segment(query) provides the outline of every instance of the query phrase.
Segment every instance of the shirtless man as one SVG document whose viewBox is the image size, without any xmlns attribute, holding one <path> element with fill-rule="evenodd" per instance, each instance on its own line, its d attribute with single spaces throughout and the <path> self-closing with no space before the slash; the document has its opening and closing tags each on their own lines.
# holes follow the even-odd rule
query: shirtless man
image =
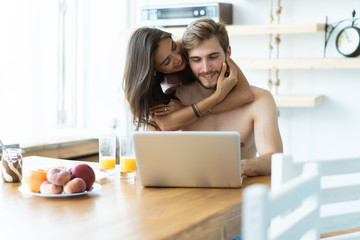
<svg viewBox="0 0 360 240">
<path fill-rule="evenodd" d="M 282 142 L 278 127 L 277 110 L 274 100 L 271 94 L 266 90 L 251 86 L 254 96 L 254 101 L 234 110 L 216 114 L 211 114 L 211 110 L 206 113 L 197 113 L 202 116 L 194 123 L 182 129 L 186 131 L 236 131 L 240 133 L 241 143 L 242 174 L 246 176 L 270 175 L 271 171 L 271 154 L 283 151 Z M 189 105 L 193 104 L 211 95 L 215 90 L 217 83 L 219 74 L 223 71 L 222 67 L 224 62 L 229 60 L 231 53 L 227 33 L 224 25 L 215 22 L 209 19 L 199 19 L 188 26 L 183 37 L 183 46 L 188 54 L 190 66 L 198 81 L 190 84 L 181 86 L 176 89 L 176 95 L 184 105 Z M 196 104 L 194 111 L 196 115 Z"/>
</svg>

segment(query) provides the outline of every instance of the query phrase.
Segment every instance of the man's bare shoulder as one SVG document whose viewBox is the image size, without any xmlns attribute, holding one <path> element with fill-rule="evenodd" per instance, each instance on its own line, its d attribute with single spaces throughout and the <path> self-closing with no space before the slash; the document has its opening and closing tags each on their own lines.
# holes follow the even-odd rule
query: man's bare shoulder
<svg viewBox="0 0 360 240">
<path fill-rule="evenodd" d="M 277 113 L 277 109 L 275 101 L 273 96 L 268 90 L 261 88 L 251 86 L 252 90 L 254 94 L 254 100 L 251 106 L 251 111 L 253 115 L 254 119 L 256 116 L 261 118 L 261 117 L 273 115 Z"/>
<path fill-rule="evenodd" d="M 260 102 L 267 101 L 274 102 L 274 99 L 272 95 L 268 90 L 261 88 L 253 86 L 251 86 L 251 90 L 253 91 L 254 97 L 254 102 L 255 102 L 262 101 Z"/>
</svg>

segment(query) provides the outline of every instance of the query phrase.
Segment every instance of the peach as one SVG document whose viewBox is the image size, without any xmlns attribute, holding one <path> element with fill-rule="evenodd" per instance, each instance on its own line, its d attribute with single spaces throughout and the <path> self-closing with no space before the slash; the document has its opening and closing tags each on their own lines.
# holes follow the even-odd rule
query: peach
<svg viewBox="0 0 360 240">
<path fill-rule="evenodd" d="M 88 165 L 84 163 L 74 164 L 68 171 L 71 173 L 71 179 L 78 178 L 78 177 L 83 179 L 85 181 L 86 185 L 86 190 L 90 190 L 92 186 L 95 181 L 96 177 L 95 178 L 95 173 L 92 168 Z"/>
<path fill-rule="evenodd" d="M 55 168 L 57 168 L 67 170 L 67 167 L 63 166 L 53 166 L 48 168 L 44 171 L 47 173 L 50 169 Z"/>
<path fill-rule="evenodd" d="M 45 181 L 41 184 L 40 188 L 40 192 L 43 194 L 61 194 L 63 190 L 63 186 L 60 186 L 49 182 L 49 181 Z"/>
<path fill-rule="evenodd" d="M 70 173 L 67 171 L 63 169 L 59 168 L 51 168 L 47 173 L 47 180 L 51 183 L 55 184 L 59 186 L 64 186 L 70 179 Z"/>
<path fill-rule="evenodd" d="M 29 188 L 31 192 L 40 192 L 40 187 L 43 182 L 47 180 L 47 175 L 45 171 L 43 170 L 29 170 L 25 172 L 24 173 L 24 181 Z"/>
<path fill-rule="evenodd" d="M 86 188 L 86 184 L 84 180 L 81 178 L 75 178 L 66 183 L 66 185 L 64 187 L 64 193 L 70 194 L 75 193 L 84 192 Z"/>
</svg>

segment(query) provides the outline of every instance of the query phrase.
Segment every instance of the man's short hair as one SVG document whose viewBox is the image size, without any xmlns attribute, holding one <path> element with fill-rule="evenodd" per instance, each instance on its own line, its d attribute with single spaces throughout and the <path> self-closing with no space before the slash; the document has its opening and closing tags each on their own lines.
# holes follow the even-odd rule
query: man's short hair
<svg viewBox="0 0 360 240">
<path fill-rule="evenodd" d="M 196 20 L 188 25 L 183 35 L 182 42 L 182 47 L 185 51 L 189 51 L 195 47 L 203 41 L 215 36 L 218 38 L 219 42 L 225 53 L 226 53 L 227 49 L 229 45 L 229 39 L 227 31 L 225 25 L 221 22 L 217 23 L 211 19 L 206 17 L 204 17 Z"/>
</svg>

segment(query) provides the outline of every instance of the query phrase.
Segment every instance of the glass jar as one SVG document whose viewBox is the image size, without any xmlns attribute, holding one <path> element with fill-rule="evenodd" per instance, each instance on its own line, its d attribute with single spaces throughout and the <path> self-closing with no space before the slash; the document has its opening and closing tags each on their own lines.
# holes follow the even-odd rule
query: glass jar
<svg viewBox="0 0 360 240">
<path fill-rule="evenodd" d="M 7 148 L 2 154 L 1 168 L 2 178 L 4 182 L 17 182 L 21 181 L 22 177 L 22 167 L 23 163 L 22 156 L 22 150 L 19 148 Z"/>
</svg>

